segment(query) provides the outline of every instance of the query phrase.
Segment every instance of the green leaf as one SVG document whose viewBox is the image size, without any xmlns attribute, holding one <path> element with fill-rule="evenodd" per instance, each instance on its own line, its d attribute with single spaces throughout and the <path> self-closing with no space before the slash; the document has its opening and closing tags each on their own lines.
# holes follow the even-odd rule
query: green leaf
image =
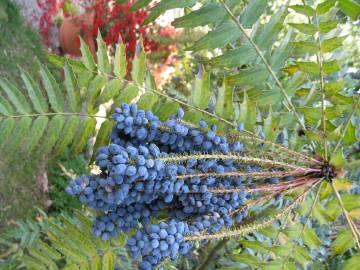
<svg viewBox="0 0 360 270">
<path fill-rule="evenodd" d="M 63 139 L 64 138 L 60 138 L 60 135 L 63 127 L 65 123 L 64 117 L 60 115 L 55 115 L 51 120 L 48 126 L 47 132 L 43 142 L 42 143 L 42 148 L 41 153 L 45 155 L 51 152 L 51 151 L 53 147 L 59 139 Z"/>
<path fill-rule="evenodd" d="M 12 118 L 8 118 L 0 122 L 0 146 L 5 143 L 6 143 L 7 139 L 12 132 L 15 125 L 15 120 Z"/>
<path fill-rule="evenodd" d="M 207 49 L 223 48 L 224 46 L 237 40 L 241 35 L 236 25 L 233 21 L 226 21 L 217 27 L 213 30 L 209 32 L 201 38 L 196 41 L 193 46 L 186 49 L 188 50 L 195 51 L 199 51 Z"/>
<path fill-rule="evenodd" d="M 18 154 L 21 149 L 20 150 L 19 147 L 25 139 L 26 137 L 23 135 L 28 133 L 30 129 L 32 123 L 32 119 L 29 117 L 22 117 L 18 122 L 17 120 L 16 125 L 15 127 L 14 132 L 12 132 L 11 136 L 6 144 L 6 149 L 9 153 L 13 153 L 17 149 L 19 149 L 17 152 Z"/>
<path fill-rule="evenodd" d="M 339 150 L 331 156 L 330 163 L 332 165 L 339 168 L 343 165 L 344 165 L 345 162 L 342 149 Z"/>
<path fill-rule="evenodd" d="M 246 130 L 253 131 L 255 127 L 256 119 L 256 106 L 249 100 L 246 92 L 244 92 L 244 97 L 243 101 L 240 105 L 240 115 L 237 121 L 237 123 L 243 123 Z"/>
<path fill-rule="evenodd" d="M 226 11 L 220 4 L 216 3 L 209 3 L 194 11 L 181 17 L 177 18 L 173 21 L 172 25 L 177 28 L 192 28 L 206 25 L 220 21 L 225 17 Z"/>
<path fill-rule="evenodd" d="M 335 20 L 331 19 L 333 20 L 324 21 L 319 23 L 319 28 L 320 34 L 325 34 L 336 28 L 339 22 L 338 20 Z"/>
<path fill-rule="evenodd" d="M 89 48 L 82 38 L 80 36 L 80 48 L 82 56 L 81 59 L 84 65 L 88 70 L 93 71 L 96 69 L 96 65 L 92 53 L 91 53 Z"/>
<path fill-rule="evenodd" d="M 109 81 L 105 84 L 105 85 L 103 90 L 97 100 L 96 105 L 97 106 L 107 102 L 118 95 L 120 93 L 122 85 L 122 81 L 118 79 L 114 79 Z"/>
<path fill-rule="evenodd" d="M 13 105 L 14 105 L 17 111 L 18 112 L 22 114 L 27 114 L 31 113 L 31 107 L 25 97 L 17 87 L 5 79 L 0 79 L 0 86 L 4 91 Z"/>
<path fill-rule="evenodd" d="M 275 49 L 271 56 L 270 61 L 269 61 L 272 68 L 274 72 L 278 72 L 284 65 L 287 59 L 291 56 L 293 49 L 294 46 L 292 42 L 290 42 L 294 37 L 292 31 L 289 31 L 283 39 L 280 45 L 277 49 Z"/>
<path fill-rule="evenodd" d="M 125 44 L 121 42 L 121 38 L 118 44 L 117 45 L 114 60 L 114 74 L 121 79 L 125 77 L 127 71 L 126 52 L 126 46 Z"/>
<path fill-rule="evenodd" d="M 40 73 L 44 87 L 47 93 L 51 107 L 55 112 L 63 112 L 64 110 L 64 98 L 58 84 L 53 76 L 47 68 L 46 66 L 42 65 L 40 67 Z"/>
<path fill-rule="evenodd" d="M 251 85 L 249 86 L 261 84 L 268 78 L 268 72 L 263 66 L 259 65 L 256 66 L 251 68 L 246 69 L 242 69 L 239 73 L 235 75 L 229 76 L 226 79 L 230 86 L 231 85 Z"/>
<path fill-rule="evenodd" d="M 47 58 L 49 61 L 51 63 L 57 67 L 59 68 L 63 68 L 65 63 L 65 60 L 68 61 L 71 67 L 75 73 L 80 73 L 86 70 L 86 68 L 82 61 L 77 59 L 73 59 L 71 58 L 58 55 L 57 54 L 47 53 Z"/>
<path fill-rule="evenodd" d="M 96 73 L 86 70 L 82 72 L 77 76 L 77 82 L 78 86 L 81 90 L 81 88 L 87 87 L 88 84 L 90 80 L 94 77 Z"/>
<path fill-rule="evenodd" d="M 25 87 L 32 102 L 34 107 L 35 111 L 39 113 L 47 112 L 48 110 L 48 106 L 47 102 L 42 93 L 38 85 L 31 77 L 26 71 L 22 70 L 21 73 L 21 77 L 24 83 Z"/>
<path fill-rule="evenodd" d="M 111 68 L 108 56 L 107 51 L 106 45 L 102 38 L 100 31 L 99 29 L 97 39 L 97 63 L 98 69 L 101 73 L 108 74 L 111 72 Z"/>
<path fill-rule="evenodd" d="M 312 260 L 311 256 L 309 255 L 307 251 L 304 247 L 296 246 L 294 249 L 293 253 L 293 257 L 298 263 L 304 267 Z"/>
<path fill-rule="evenodd" d="M 330 222 L 334 221 L 332 216 L 331 216 L 327 210 L 322 204 L 318 203 L 317 203 L 314 208 L 313 211 L 313 215 L 316 220 L 322 225 L 327 224 Z"/>
<path fill-rule="evenodd" d="M 244 11 L 240 17 L 240 21 L 244 28 L 251 28 L 254 24 L 264 12 L 267 6 L 268 2 L 267 0 L 251 0 L 246 6 L 245 10 Z"/>
<path fill-rule="evenodd" d="M 280 269 L 285 270 L 297 270 L 297 268 L 294 263 L 293 261 L 289 260 L 286 262 L 283 260 L 273 260 L 275 261 L 271 261 L 264 263 L 262 263 L 261 268 L 263 270 L 276 270 Z"/>
<path fill-rule="evenodd" d="M 299 68 L 301 70 L 311 75 L 318 75 L 320 71 L 320 68 L 318 64 L 313 62 L 298 61 L 297 64 L 297 65 Z"/>
<path fill-rule="evenodd" d="M 122 90 L 115 100 L 115 104 L 120 104 L 121 102 L 130 103 L 138 95 L 139 91 L 138 87 L 136 85 L 130 84 L 126 86 L 124 90 Z"/>
<path fill-rule="evenodd" d="M 66 147 L 71 143 L 73 139 L 77 129 L 80 123 L 80 119 L 79 116 L 74 115 L 67 119 L 67 120 L 66 124 L 61 133 L 60 138 L 61 138 L 57 143 L 54 150 L 54 155 L 59 155 L 64 153 Z"/>
<path fill-rule="evenodd" d="M 312 55 L 318 52 L 319 50 L 318 44 L 314 42 L 306 41 L 300 41 L 298 42 L 293 42 L 294 46 L 295 46 L 294 50 L 294 54 L 298 55 L 307 54 L 312 54 Z"/>
<path fill-rule="evenodd" d="M 1 94 L 0 92 L 0 114 L 2 114 L 8 116 L 13 115 L 14 111 L 12 106 L 8 101 L 8 100 L 4 98 Z"/>
<path fill-rule="evenodd" d="M 76 246 L 80 247 L 85 254 L 89 257 L 93 257 L 97 255 L 98 255 L 97 250 L 96 244 L 92 241 L 91 236 L 89 231 L 85 231 L 80 228 L 77 224 L 74 224 L 74 221 L 70 220 L 68 217 L 62 216 L 61 219 L 62 225 L 63 223 L 64 231 L 71 237 L 71 241 L 73 241 Z"/>
<path fill-rule="evenodd" d="M 289 25 L 301 32 L 308 35 L 314 35 L 317 31 L 317 29 L 315 25 L 306 23 L 289 23 Z"/>
<path fill-rule="evenodd" d="M 142 85 L 144 83 L 146 71 L 146 54 L 144 50 L 142 43 L 138 43 L 137 46 L 134 59 L 133 58 L 131 76 L 132 80 L 138 84 L 138 85 Z"/>
<path fill-rule="evenodd" d="M 360 4 L 352 0 L 339 0 L 338 3 L 338 5 L 341 11 L 351 18 L 351 19 L 355 21 L 358 17 L 360 13 Z"/>
<path fill-rule="evenodd" d="M 45 265 L 46 265 L 49 270 L 57 270 L 58 268 L 56 264 L 50 259 L 47 256 L 33 248 L 30 248 L 28 251 L 30 255 L 37 259 L 37 260 L 41 262 Z"/>
<path fill-rule="evenodd" d="M 254 256 L 247 254 L 243 253 L 241 254 L 231 255 L 232 258 L 236 260 L 236 261 L 247 265 L 251 267 L 258 268 L 259 266 L 260 261 L 259 260 L 256 256 Z"/>
<path fill-rule="evenodd" d="M 299 108 L 299 112 L 300 110 L 304 115 L 306 122 L 308 125 L 313 126 L 317 125 L 317 124 L 320 120 L 318 116 L 319 116 L 321 112 L 321 108 L 317 108 L 303 107 L 304 108 Z"/>
<path fill-rule="evenodd" d="M 345 261 L 343 270 L 353 270 L 358 268 L 360 264 L 360 252 L 358 252 L 354 254 L 349 259 Z"/>
<path fill-rule="evenodd" d="M 347 211 L 350 211 L 355 209 L 360 208 L 360 196 L 353 194 L 343 194 L 342 197 L 344 204 L 345 207 Z"/>
<path fill-rule="evenodd" d="M 114 126 L 114 122 L 113 121 L 105 120 L 101 125 L 101 126 L 96 137 L 96 139 L 94 147 L 94 152 L 95 154 L 96 150 L 103 146 L 107 145 L 109 141 L 110 140 L 109 135 L 111 131 Z"/>
<path fill-rule="evenodd" d="M 91 136 L 92 136 L 95 130 L 96 122 L 97 121 L 93 118 L 87 118 L 82 124 L 79 128 L 75 137 L 73 145 L 71 149 L 71 154 L 73 155 L 78 153 L 83 150 Z"/>
<path fill-rule="evenodd" d="M 97 255 L 96 257 L 92 258 L 90 265 L 91 265 L 91 270 L 102 270 L 101 257 L 100 259 Z"/>
<path fill-rule="evenodd" d="M 91 113 L 92 112 L 96 111 L 97 109 L 96 105 L 94 101 L 99 97 L 102 88 L 103 88 L 107 81 L 107 78 L 103 75 L 98 74 L 95 77 L 90 83 L 87 90 L 88 91 L 87 96 L 87 111 Z"/>
<path fill-rule="evenodd" d="M 213 58 L 208 61 L 209 64 L 215 67 L 221 68 L 225 67 L 230 68 L 239 67 L 245 64 L 253 62 L 256 58 L 257 57 L 252 47 L 248 45 L 243 45 L 245 46 L 228 51 L 221 55 Z"/>
<path fill-rule="evenodd" d="M 223 81 L 223 85 L 218 90 L 215 107 L 215 113 L 220 116 L 226 119 L 233 119 L 234 115 L 233 98 L 233 87 L 230 87 L 227 82 L 225 78 Z"/>
<path fill-rule="evenodd" d="M 325 83 L 325 93 L 327 97 L 330 97 L 340 92 L 344 87 L 344 81 L 342 80 L 336 80 L 338 81 L 333 81 Z"/>
<path fill-rule="evenodd" d="M 291 250 L 291 246 L 287 243 L 285 244 L 280 246 L 280 245 L 273 246 L 269 248 L 276 256 L 280 257 L 284 257 L 288 256 Z"/>
<path fill-rule="evenodd" d="M 264 26 L 262 30 L 257 33 L 255 37 L 255 42 L 258 46 L 259 48 L 264 49 L 268 49 L 273 45 L 276 40 L 278 36 L 278 35 L 283 28 L 283 23 L 288 13 L 287 8 L 285 7 L 281 7 L 272 17 L 271 15 L 270 21 Z"/>
<path fill-rule="evenodd" d="M 138 107 L 145 111 L 146 111 L 150 110 L 150 112 L 158 100 L 158 96 L 155 93 L 148 91 L 143 95 L 142 95 L 140 99 L 139 99 L 137 103 Z"/>
<path fill-rule="evenodd" d="M 110 251 L 106 252 L 103 256 L 102 261 L 102 270 L 113 270 L 114 268 L 114 256 L 112 252 Z"/>
<path fill-rule="evenodd" d="M 343 141 L 346 146 L 348 146 L 358 141 L 357 137 L 356 136 L 356 130 L 354 125 L 353 125 L 351 121 L 347 127 L 347 129 L 343 131 L 345 133 Z"/>
<path fill-rule="evenodd" d="M 31 257 L 27 255 L 26 255 L 21 258 L 22 263 L 29 269 L 35 269 L 44 270 L 48 270 L 47 266 L 44 265 L 38 261 L 38 260 Z"/>
<path fill-rule="evenodd" d="M 271 106 L 270 105 L 268 115 L 264 120 L 264 131 L 265 137 L 267 140 L 274 141 L 276 137 L 276 123 L 273 119 Z"/>
<path fill-rule="evenodd" d="M 342 42 L 347 38 L 343 36 L 344 37 L 336 37 L 324 40 L 322 43 L 322 49 L 324 53 L 333 51 L 334 50 L 342 46 Z"/>
<path fill-rule="evenodd" d="M 166 11 L 172 9 L 178 8 L 182 8 L 188 6 L 190 6 L 196 3 L 196 0 L 168 0 L 164 1 L 160 1 L 157 5 L 153 7 L 149 10 L 150 14 L 144 21 L 143 24 L 147 24 L 152 22 L 154 21 L 162 14 Z"/>
<path fill-rule="evenodd" d="M 321 241 L 317 236 L 313 228 L 305 228 L 304 233 L 303 231 L 303 236 L 302 238 L 304 242 L 309 248 L 313 249 L 317 249 L 321 245 Z"/>
<path fill-rule="evenodd" d="M 24 145 L 27 149 L 27 152 L 31 153 L 38 144 L 43 135 L 44 134 L 47 127 L 49 120 L 47 117 L 43 116 L 40 116 L 33 122 L 32 127 L 30 133 L 28 136 L 26 144 Z"/>
<path fill-rule="evenodd" d="M 131 6 L 131 10 L 133 11 L 137 11 L 147 6 L 152 0 L 138 0 Z"/>
<path fill-rule="evenodd" d="M 311 17 L 312 16 L 315 14 L 315 10 L 311 7 L 307 5 L 293 5 L 289 6 L 289 8 L 294 10 L 294 11 L 303 15 Z"/>
<path fill-rule="evenodd" d="M 251 250 L 265 254 L 267 254 L 269 250 L 267 244 L 259 241 L 245 240 L 240 240 L 239 242 L 242 246 Z"/>
<path fill-rule="evenodd" d="M 331 60 L 333 61 L 328 61 L 324 62 L 323 67 L 323 69 L 326 74 L 330 74 L 336 72 L 340 70 L 340 66 L 337 60 Z"/>
<path fill-rule="evenodd" d="M 157 110 L 155 111 L 155 115 L 157 115 L 159 117 L 160 121 L 164 121 L 166 119 L 170 116 L 176 113 L 180 107 L 179 104 L 172 101 L 168 101 L 168 102 L 161 103 L 161 104 Z"/>
<path fill-rule="evenodd" d="M 58 252 L 51 246 L 44 242 L 40 240 L 38 240 L 34 243 L 33 247 L 35 248 L 49 258 L 51 258 L 54 260 L 60 260 L 61 258 L 61 254 Z"/>
<path fill-rule="evenodd" d="M 68 62 L 69 61 L 65 61 L 64 70 L 64 82 L 67 93 L 67 98 L 70 111 L 71 112 L 76 112 L 80 111 L 80 94 L 75 84 L 75 77 Z"/>
<path fill-rule="evenodd" d="M 321 15 L 327 13 L 331 8 L 335 7 L 337 1 L 335 0 L 327 0 L 317 5 L 316 10 L 317 14 Z"/>
<path fill-rule="evenodd" d="M 331 243 L 331 252 L 333 256 L 338 255 L 343 253 L 347 250 L 355 246 L 355 243 L 351 232 L 350 229 L 345 229 L 347 230 L 340 231 L 337 235 L 336 239 Z"/>
<path fill-rule="evenodd" d="M 192 91 L 190 99 L 190 104 L 194 105 L 196 107 L 201 108 L 203 109 L 208 107 L 208 104 L 210 96 L 210 74 L 204 70 L 203 66 L 200 66 L 199 69 L 197 76 L 196 74 L 195 84 L 193 88 L 192 87 Z"/>
</svg>

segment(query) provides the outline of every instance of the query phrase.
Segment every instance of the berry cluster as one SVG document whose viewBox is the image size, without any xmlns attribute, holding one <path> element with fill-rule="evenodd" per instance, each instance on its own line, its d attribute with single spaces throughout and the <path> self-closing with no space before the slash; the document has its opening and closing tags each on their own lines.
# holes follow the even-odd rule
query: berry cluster
<svg viewBox="0 0 360 270">
<path fill-rule="evenodd" d="M 140 268 L 146 270 L 151 269 L 167 257 L 175 260 L 179 254 L 186 255 L 194 244 L 185 237 L 202 233 L 215 233 L 224 228 L 232 226 L 234 222 L 240 222 L 247 215 L 246 211 L 239 211 L 249 196 L 242 184 L 251 184 L 251 178 L 227 176 L 227 173 L 243 171 L 249 172 L 260 171 L 260 167 L 247 165 L 232 157 L 243 156 L 243 144 L 239 142 L 228 142 L 225 137 L 217 135 L 215 124 L 208 128 L 204 121 L 200 121 L 198 128 L 183 123 L 184 110 L 180 109 L 177 114 L 162 122 L 151 112 L 138 109 L 136 104 L 123 104 L 116 109 L 113 118 L 116 124 L 110 135 L 111 143 L 97 151 L 96 162 L 102 172 L 98 175 L 82 176 L 70 182 L 66 190 L 71 196 L 79 196 L 80 201 L 92 208 L 104 213 L 96 218 L 93 224 L 93 233 L 105 240 L 116 236 L 121 232 L 127 232 L 134 228 L 138 231 L 128 239 L 127 246 L 133 258 L 142 257 Z M 166 220 L 157 224 L 156 218 Z M 232 190 L 232 192 L 221 192 L 225 190 Z"/>
</svg>

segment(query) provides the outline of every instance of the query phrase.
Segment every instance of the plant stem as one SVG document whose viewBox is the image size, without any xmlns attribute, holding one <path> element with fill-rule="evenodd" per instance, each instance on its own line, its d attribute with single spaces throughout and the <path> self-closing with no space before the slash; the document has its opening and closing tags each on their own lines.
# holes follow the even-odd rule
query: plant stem
<svg viewBox="0 0 360 270">
<path fill-rule="evenodd" d="M 238 139 L 252 140 L 257 142 L 262 143 L 278 148 L 284 152 L 297 157 L 306 161 L 318 164 L 322 164 L 322 162 L 304 154 L 303 154 L 287 148 L 283 146 L 270 141 L 269 141 L 259 138 L 246 135 L 236 134 L 228 134 L 229 138 L 234 137 Z"/>
<path fill-rule="evenodd" d="M 340 194 L 339 193 L 333 181 L 330 182 L 330 183 L 333 190 L 341 208 L 344 215 L 351 230 L 352 234 L 353 234 L 355 243 L 358 249 L 360 250 L 359 233 L 356 227 L 353 223 L 345 207 Z"/>
<path fill-rule="evenodd" d="M 246 157 L 235 154 L 206 154 L 198 153 L 200 154 L 183 155 L 179 156 L 161 157 L 158 159 L 167 162 L 179 162 L 188 160 L 193 159 L 197 160 L 204 159 L 213 159 L 226 160 L 231 159 L 235 161 L 239 161 L 243 162 L 247 164 L 258 164 L 267 165 L 273 167 L 287 168 L 297 170 L 307 170 L 310 168 L 307 168 L 295 165 L 277 161 L 266 159 L 257 158 L 251 157 Z"/>
<path fill-rule="evenodd" d="M 273 177 L 279 177 L 290 176 L 301 175 L 313 172 L 319 172 L 322 170 L 318 169 L 306 169 L 308 170 L 304 170 L 282 171 L 260 172 L 235 172 L 213 173 L 214 172 L 207 173 L 189 174 L 181 175 L 177 175 L 176 178 L 179 179 L 183 179 L 197 177 L 207 177 L 211 176 L 218 177 L 238 177 L 242 176 L 247 177 L 266 178 Z"/>
<path fill-rule="evenodd" d="M 220 239 L 239 236 L 243 236 L 250 233 L 257 231 L 270 225 L 276 220 L 285 216 L 287 212 L 291 210 L 299 203 L 304 199 L 312 187 L 311 187 L 297 197 L 293 203 L 283 210 L 277 214 L 261 223 L 257 223 L 245 226 L 238 229 L 220 232 L 215 234 L 207 235 L 208 234 L 199 235 L 195 235 L 191 236 L 191 235 L 184 237 L 184 241 L 196 241 L 201 240 Z M 312 186 L 316 186 L 319 182 L 318 182 Z"/>
<path fill-rule="evenodd" d="M 55 112 L 53 113 L 41 113 L 27 114 L 23 114 L 7 116 L 5 117 L 10 118 L 16 118 L 29 117 L 48 116 L 54 116 L 59 115 L 70 116 L 75 115 L 79 116 L 95 118 L 99 118 L 110 119 L 109 117 L 104 116 L 92 115 L 80 113 L 64 112 Z"/>
<path fill-rule="evenodd" d="M 236 24 L 239 29 L 249 42 L 252 46 L 258 55 L 268 71 L 273 78 L 276 84 L 279 88 L 287 103 L 291 110 L 294 114 L 298 122 L 302 128 L 302 129 L 306 130 L 306 128 L 300 117 L 297 112 L 295 107 L 291 101 L 284 88 L 270 65 L 265 58 L 260 50 L 256 44 L 252 39 L 247 33 L 246 31 L 232 12 L 227 5 L 223 0 L 219 0 L 228 14 L 231 18 Z"/>
<path fill-rule="evenodd" d="M 259 143 L 282 150 L 280 153 L 287 154 L 290 156 L 286 156 L 293 159 L 300 159 L 309 163 L 322 164 L 321 162 L 311 157 L 293 150 L 287 148 L 282 145 L 275 143 L 271 141 L 253 136 L 243 134 L 242 135 L 240 131 L 235 132 L 237 133 L 217 133 L 219 134 L 217 135 L 224 136 L 230 140 L 244 140 L 246 144 L 246 142 L 250 141 Z M 179 120 L 179 122 L 192 128 L 198 128 L 197 126 L 191 123 L 187 122 L 183 120 Z M 271 151 L 274 154 L 279 155 L 279 153 L 274 151 L 270 149 L 271 150 L 267 150 L 266 154 Z M 262 151 L 264 151 L 258 148 L 256 150 L 257 152 Z M 202 129 L 204 132 L 210 130 L 208 129 Z"/>
<path fill-rule="evenodd" d="M 317 40 L 319 48 L 319 52 L 317 55 L 317 61 L 319 65 L 320 88 L 321 98 L 321 112 L 322 110 L 321 122 L 323 131 L 322 138 L 323 136 L 324 149 L 324 153 L 323 157 L 324 161 L 327 161 L 328 156 L 327 145 L 326 130 L 326 126 L 325 97 L 324 80 L 323 59 L 323 55 L 321 39 L 319 24 L 318 18 L 316 15 L 317 32 L 318 30 Z"/>
<path fill-rule="evenodd" d="M 288 183 L 284 183 L 275 185 L 272 185 L 250 189 L 245 189 L 248 193 L 261 192 L 278 191 L 282 191 L 286 190 L 290 188 L 296 187 L 313 182 L 315 182 L 318 180 L 304 178 L 306 179 L 304 179 L 299 181 L 297 179 Z M 209 192 L 214 193 L 239 193 L 243 191 L 244 191 L 244 189 L 236 188 L 231 188 L 229 189 L 208 189 Z M 190 191 L 190 193 L 196 193 L 191 191 Z"/>
<path fill-rule="evenodd" d="M 197 268 L 195 269 L 200 270 L 206 270 L 208 269 L 208 265 L 210 264 L 213 259 L 214 261 L 217 252 L 225 246 L 228 241 L 228 239 L 222 239 L 215 245 L 208 255 L 203 263 Z"/>
</svg>

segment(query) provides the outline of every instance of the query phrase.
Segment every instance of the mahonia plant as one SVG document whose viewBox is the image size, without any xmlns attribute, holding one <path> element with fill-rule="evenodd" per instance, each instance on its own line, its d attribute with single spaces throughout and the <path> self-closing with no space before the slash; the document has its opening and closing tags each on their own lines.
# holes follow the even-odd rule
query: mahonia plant
<svg viewBox="0 0 360 270">
<path fill-rule="evenodd" d="M 303 186 L 319 185 L 321 177 L 333 178 L 335 173 L 331 167 L 321 166 L 307 167 L 247 156 L 242 143 L 217 134 L 217 127 L 213 124 L 209 129 L 206 121 L 200 121 L 198 127 L 183 123 L 184 112 L 182 108 L 175 114 L 162 123 L 152 112 L 139 109 L 135 103 L 129 105 L 124 103 L 116 109 L 113 117 L 115 125 L 110 135 L 111 144 L 99 149 L 95 160 L 101 171 L 99 174 L 79 177 L 69 183 L 67 190 L 68 194 L 79 196 L 80 201 L 102 213 L 93 221 L 93 233 L 105 240 L 117 236 L 122 232 L 128 232 L 132 229 L 138 229 L 136 233 L 128 239 L 127 246 L 134 259 L 141 256 L 140 269 L 151 270 L 166 257 L 176 260 L 179 254 L 186 255 L 194 244 L 193 240 L 201 240 L 205 244 L 207 239 L 223 237 L 222 229 L 229 228 L 243 220 L 247 215 L 247 199 L 255 199 L 263 193 L 279 193 Z M 253 182 L 253 177 L 264 178 L 263 184 Z M 159 223 L 152 223 L 152 218 L 159 218 L 163 220 Z M 238 130 L 243 131 L 242 123 Z M 305 174 L 307 177 L 294 177 Z"/>
</svg>

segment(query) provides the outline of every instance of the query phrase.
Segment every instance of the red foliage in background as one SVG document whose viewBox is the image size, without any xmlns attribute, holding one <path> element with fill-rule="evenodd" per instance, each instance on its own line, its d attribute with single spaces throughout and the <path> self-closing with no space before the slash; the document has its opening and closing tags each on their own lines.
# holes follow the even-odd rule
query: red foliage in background
<svg viewBox="0 0 360 270">
<path fill-rule="evenodd" d="M 117 44 L 120 37 L 126 45 L 126 50 L 127 56 L 130 60 L 134 55 L 137 41 L 142 38 L 145 51 L 150 52 L 163 52 L 162 61 L 166 61 L 169 54 L 175 49 L 175 45 L 163 44 L 150 39 L 150 35 L 160 35 L 166 37 L 174 37 L 174 29 L 169 27 L 163 28 L 158 27 L 155 25 L 141 25 L 148 15 L 147 11 L 141 10 L 134 12 L 130 9 L 135 0 L 130 0 L 125 3 L 121 4 L 117 1 L 111 0 L 96 0 L 94 6 L 90 8 L 95 10 L 94 24 L 92 27 L 92 33 L 95 39 L 99 29 L 107 45 Z M 51 46 L 51 41 L 50 36 L 51 32 L 51 28 L 54 24 L 54 19 L 60 9 L 64 17 L 74 16 L 66 9 L 66 5 L 72 0 L 37 0 L 37 4 L 43 12 L 43 15 L 39 18 L 40 22 L 40 33 L 43 38 L 44 42 L 47 46 Z"/>
<path fill-rule="evenodd" d="M 37 0 L 37 4 L 39 7 L 43 12 L 42 16 L 39 19 L 39 30 L 45 44 L 48 46 L 50 45 L 50 31 L 53 24 L 54 18 L 57 14 L 59 5 L 58 4 L 59 0 Z"/>
<path fill-rule="evenodd" d="M 93 35 L 96 36 L 99 28 L 107 45 L 116 44 L 119 40 L 120 37 L 126 45 L 127 57 L 132 58 L 135 52 L 136 44 L 140 37 L 142 37 L 145 51 L 150 52 L 164 52 L 170 53 L 172 48 L 168 45 L 161 44 L 150 39 L 150 35 L 156 34 L 169 37 L 173 31 L 168 28 L 164 31 L 161 27 L 158 31 L 153 25 L 142 25 L 143 21 L 145 20 L 149 13 L 146 11 L 141 10 L 134 12 L 130 9 L 134 1 L 130 0 L 123 4 L 110 0 L 98 0 L 95 5 L 95 20 L 93 28 Z"/>
</svg>

